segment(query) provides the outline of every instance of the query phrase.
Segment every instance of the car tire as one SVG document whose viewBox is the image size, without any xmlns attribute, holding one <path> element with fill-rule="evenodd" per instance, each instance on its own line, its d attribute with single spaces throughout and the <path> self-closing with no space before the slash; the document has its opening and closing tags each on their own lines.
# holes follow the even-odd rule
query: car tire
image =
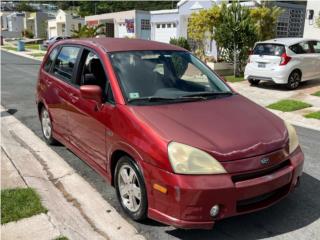
<svg viewBox="0 0 320 240">
<path fill-rule="evenodd" d="M 147 215 L 147 194 L 145 184 L 140 170 L 138 166 L 129 156 L 124 156 L 119 159 L 116 166 L 115 175 L 114 181 L 117 197 L 122 207 L 126 214 L 136 221 L 140 221 L 145 219 Z"/>
<path fill-rule="evenodd" d="M 294 71 L 289 75 L 288 82 L 286 85 L 287 89 L 292 90 L 296 89 L 299 85 L 301 81 L 301 75 L 299 71 L 296 70 Z"/>
<path fill-rule="evenodd" d="M 260 80 L 248 79 L 250 80 L 248 80 L 251 86 L 257 86 L 259 84 Z"/>
<path fill-rule="evenodd" d="M 53 137 L 52 132 L 52 123 L 50 115 L 48 111 L 45 107 L 42 107 L 40 111 L 40 117 L 41 127 L 44 139 L 45 139 L 46 143 L 50 145 L 54 145 L 58 143 L 57 142 Z"/>
</svg>

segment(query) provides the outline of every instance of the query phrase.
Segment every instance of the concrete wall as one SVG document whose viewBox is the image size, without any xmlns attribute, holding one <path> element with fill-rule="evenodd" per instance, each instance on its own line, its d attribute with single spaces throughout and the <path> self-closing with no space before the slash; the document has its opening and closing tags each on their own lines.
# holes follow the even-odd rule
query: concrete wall
<svg viewBox="0 0 320 240">
<path fill-rule="evenodd" d="M 13 13 L 7 16 L 8 26 L 8 31 L 17 32 L 22 32 L 24 29 L 24 14 L 20 13 Z"/>
<path fill-rule="evenodd" d="M 318 0 L 308 0 L 306 9 L 307 9 L 305 22 L 304 29 L 304 33 L 303 37 L 308 38 L 315 38 L 320 40 L 320 28 L 316 26 L 315 22 L 316 18 L 319 18 L 320 10 L 320 1 Z M 314 10 L 314 14 L 313 19 L 308 19 L 309 14 L 309 10 Z"/>
</svg>

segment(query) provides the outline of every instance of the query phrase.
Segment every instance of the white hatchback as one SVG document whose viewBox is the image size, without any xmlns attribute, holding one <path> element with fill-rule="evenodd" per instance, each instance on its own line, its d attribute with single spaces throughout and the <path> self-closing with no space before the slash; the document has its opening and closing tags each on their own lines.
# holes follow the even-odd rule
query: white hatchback
<svg viewBox="0 0 320 240">
<path fill-rule="evenodd" d="M 298 87 L 301 81 L 316 79 L 320 79 L 320 40 L 297 38 L 279 38 L 256 43 L 251 55 L 249 56 L 248 63 L 245 69 L 245 77 L 252 85 L 256 85 L 261 81 L 272 81 L 278 84 L 286 84 L 288 89 L 294 89 Z"/>
</svg>

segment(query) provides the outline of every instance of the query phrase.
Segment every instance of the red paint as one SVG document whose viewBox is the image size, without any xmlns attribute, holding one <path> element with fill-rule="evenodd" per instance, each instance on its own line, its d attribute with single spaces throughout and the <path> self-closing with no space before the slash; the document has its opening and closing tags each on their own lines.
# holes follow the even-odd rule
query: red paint
<svg viewBox="0 0 320 240">
<path fill-rule="evenodd" d="M 270 206 L 284 197 L 293 189 L 302 173 L 303 153 L 299 147 L 292 154 L 288 154 L 288 134 L 283 121 L 268 111 L 240 95 L 211 100 L 162 105 L 144 106 L 134 106 L 126 104 L 112 66 L 106 52 L 133 50 L 183 50 L 178 47 L 166 44 L 144 40 L 110 39 L 101 38 L 84 40 L 64 40 L 57 43 L 48 51 L 47 56 L 54 47 L 65 44 L 76 44 L 91 48 L 98 54 L 104 65 L 114 96 L 115 104 L 99 103 L 99 91 L 91 86 L 74 87 L 45 72 L 42 63 L 37 89 L 37 103 L 43 103 L 48 109 L 53 122 L 54 137 L 69 148 L 90 165 L 106 179 L 112 182 L 114 161 L 113 154 L 120 150 L 131 156 L 142 170 L 146 184 L 148 196 L 148 216 L 161 222 L 184 228 L 211 228 L 216 220 L 258 210 Z M 207 152 L 219 160 L 228 173 L 217 175 L 175 175 L 168 159 L 167 146 L 170 141 L 175 141 L 193 146 Z M 270 193 L 275 193 L 270 197 L 249 206 L 239 205 L 245 200 Z M 220 204 L 222 209 L 217 218 L 213 220 L 208 213 L 214 204 Z M 155 183 L 165 187 L 169 190 L 164 194 L 151 188 Z M 265 156 L 271 160 L 266 166 L 259 163 Z"/>
</svg>

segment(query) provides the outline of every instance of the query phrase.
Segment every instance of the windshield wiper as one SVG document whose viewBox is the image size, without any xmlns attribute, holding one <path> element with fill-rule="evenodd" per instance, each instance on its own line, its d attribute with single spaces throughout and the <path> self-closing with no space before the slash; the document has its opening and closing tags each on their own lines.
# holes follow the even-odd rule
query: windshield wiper
<svg viewBox="0 0 320 240">
<path fill-rule="evenodd" d="M 152 96 L 148 97 L 145 97 L 129 99 L 128 100 L 129 103 L 136 102 L 160 102 L 177 101 L 184 101 L 197 100 L 206 99 L 205 97 L 201 96 L 182 96 L 175 98 L 163 97 Z"/>
<path fill-rule="evenodd" d="M 184 97 L 203 97 L 220 96 L 230 96 L 234 94 L 233 92 L 196 92 L 198 93 L 194 93 L 181 96 Z"/>
</svg>

